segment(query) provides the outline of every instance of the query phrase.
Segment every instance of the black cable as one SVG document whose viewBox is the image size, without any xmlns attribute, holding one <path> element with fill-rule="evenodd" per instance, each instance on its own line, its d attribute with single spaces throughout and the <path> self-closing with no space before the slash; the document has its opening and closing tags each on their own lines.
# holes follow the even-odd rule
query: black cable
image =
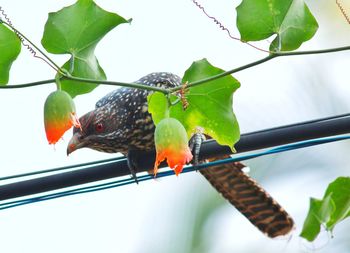
<svg viewBox="0 0 350 253">
<path fill-rule="evenodd" d="M 125 159 L 126 158 L 122 156 L 120 157 L 115 157 L 113 158 L 96 161 L 89 162 L 73 165 L 65 166 L 51 169 L 35 171 L 30 172 L 26 173 L 12 175 L 8 176 L 0 177 L 0 181 L 2 181 L 12 179 L 25 177 L 42 174 L 46 174 L 60 171 L 71 170 L 76 168 L 80 168 L 88 166 L 95 165 L 99 164 L 106 163 L 123 159 Z"/>
<path fill-rule="evenodd" d="M 298 123 L 262 130 L 241 135 L 241 139 L 235 146 L 238 153 L 272 147 L 300 141 L 313 139 L 337 135 L 345 134 L 350 132 L 350 114 L 343 114 L 341 115 L 335 116 Z M 210 154 L 221 155 L 229 154 L 229 148 L 225 146 L 220 146 L 213 140 L 208 140 L 200 151 L 200 158 L 210 157 Z"/>
<path fill-rule="evenodd" d="M 310 140 L 294 143 L 284 145 L 270 149 L 261 150 L 254 152 L 249 152 L 249 154 L 237 155 L 233 157 L 221 160 L 218 160 L 196 166 L 188 166 L 183 169 L 182 174 L 207 168 L 213 166 L 221 165 L 238 161 L 243 161 L 259 157 L 302 148 L 344 140 L 350 140 L 350 135 L 339 135 L 341 136 L 328 137 Z M 25 198 L 13 201 L 5 202 L 0 203 L 0 210 L 3 210 L 24 205 L 60 198 L 79 194 L 83 194 L 93 192 L 109 189 L 124 186 L 130 184 L 135 184 L 135 180 L 133 178 L 121 179 L 120 178 L 112 182 L 104 183 L 100 183 L 83 187 L 75 187 L 74 189 L 61 191 L 47 194 L 44 193 L 39 196 Z M 170 170 L 166 170 L 158 173 L 156 178 L 160 178 L 174 175 L 174 172 Z M 138 177 L 138 182 L 141 182 L 154 179 L 152 175 L 143 175 Z"/>
<path fill-rule="evenodd" d="M 343 134 L 350 132 L 350 115 L 341 115 L 332 117 L 279 127 L 258 131 L 241 135 L 241 139 L 235 146 L 237 152 L 243 152 L 278 146 L 285 144 L 318 138 Z M 63 188 L 106 179 L 128 175 L 130 174 L 125 158 L 124 160 L 114 161 L 108 163 L 95 165 L 82 169 L 23 181 L 0 186 L 0 200 L 4 200 L 24 196 L 30 195 Z M 227 155 L 232 153 L 229 147 L 218 145 L 214 140 L 210 140 L 203 143 L 200 153 L 200 158 L 203 159 L 211 158 L 220 155 Z M 142 171 L 146 171 L 152 169 L 154 164 L 155 151 L 142 154 L 139 156 L 137 162 Z M 161 167 L 167 166 L 164 162 Z"/>
</svg>

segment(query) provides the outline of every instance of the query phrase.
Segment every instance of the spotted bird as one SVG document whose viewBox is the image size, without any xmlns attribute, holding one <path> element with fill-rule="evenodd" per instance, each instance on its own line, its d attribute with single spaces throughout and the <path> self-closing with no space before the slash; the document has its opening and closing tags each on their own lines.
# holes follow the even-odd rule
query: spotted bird
<svg viewBox="0 0 350 253">
<path fill-rule="evenodd" d="M 155 128 L 151 116 L 148 112 L 147 97 L 151 91 L 123 87 L 115 90 L 105 96 L 96 103 L 96 108 L 84 115 L 80 118 L 81 128 L 74 128 L 72 137 L 68 145 L 67 152 L 68 154 L 80 148 L 90 148 L 99 151 L 110 153 L 122 152 L 128 159 L 128 164 L 133 175 L 136 176 L 136 169 L 133 163 L 133 153 L 140 151 L 148 151 L 154 149 L 154 132 Z M 254 225 L 261 231 L 271 238 L 287 234 L 293 229 L 294 223 L 292 219 L 288 214 L 270 195 L 241 169 L 245 166 L 240 163 L 232 163 L 223 165 L 213 166 L 200 170 L 200 172 L 222 196 L 232 204 Z M 167 88 L 175 87 L 181 85 L 181 79 L 176 75 L 169 73 L 162 72 L 160 73 L 152 73 L 142 78 L 135 82 L 141 84 L 152 86 Z M 223 156 L 214 158 L 213 160 L 228 158 Z"/>
</svg>

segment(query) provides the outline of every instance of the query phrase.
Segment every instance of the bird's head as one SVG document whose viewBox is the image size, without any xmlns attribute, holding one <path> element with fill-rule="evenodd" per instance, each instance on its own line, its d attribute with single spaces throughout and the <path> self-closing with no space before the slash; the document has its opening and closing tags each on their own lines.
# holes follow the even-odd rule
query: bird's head
<svg viewBox="0 0 350 253">
<path fill-rule="evenodd" d="M 85 148 L 90 148 L 99 151 L 111 153 L 120 152 L 120 150 L 116 150 L 117 146 L 114 141 L 118 139 L 119 130 L 117 125 L 119 125 L 115 113 L 111 112 L 107 107 L 100 107 L 83 115 L 79 120 L 82 128 L 73 128 L 73 135 L 67 147 L 67 155 L 68 155 L 78 149 Z"/>
</svg>

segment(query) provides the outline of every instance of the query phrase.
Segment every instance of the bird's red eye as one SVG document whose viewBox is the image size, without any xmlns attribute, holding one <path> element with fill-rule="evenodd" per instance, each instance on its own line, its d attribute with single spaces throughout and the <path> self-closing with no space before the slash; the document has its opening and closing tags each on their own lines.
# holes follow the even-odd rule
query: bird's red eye
<svg viewBox="0 0 350 253">
<path fill-rule="evenodd" d="M 99 132 L 103 131 L 103 127 L 104 128 L 102 123 L 97 123 L 95 129 L 96 127 L 96 131 Z"/>
</svg>

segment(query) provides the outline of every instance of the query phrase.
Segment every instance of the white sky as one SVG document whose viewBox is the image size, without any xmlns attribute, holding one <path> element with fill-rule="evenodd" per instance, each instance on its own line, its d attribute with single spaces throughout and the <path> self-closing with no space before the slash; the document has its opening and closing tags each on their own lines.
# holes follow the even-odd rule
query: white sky
<svg viewBox="0 0 350 253">
<path fill-rule="evenodd" d="M 182 231 L 184 235 L 174 238 L 174 234 L 192 216 L 197 214 L 206 196 L 220 198 L 197 172 L 173 177 L 94 193 L 48 201 L 7 210 L 0 212 L 0 252 L 18 253 L 23 252 L 170 252 L 169 247 L 175 252 L 186 252 L 192 237 L 191 231 Z M 104 38 L 97 48 L 96 54 L 109 79 L 119 81 L 133 81 L 148 73 L 158 71 L 170 71 L 181 76 L 193 61 L 206 57 L 213 64 L 224 69 L 230 69 L 264 57 L 262 53 L 230 39 L 188 0 L 174 1 L 151 0 L 147 1 L 125 0 L 116 1 L 96 0 L 99 5 L 126 18 L 133 18 L 132 24 L 119 26 Z M 234 97 L 234 108 L 243 132 L 341 113 L 349 112 L 349 89 L 348 80 L 349 52 L 335 54 L 277 59 L 234 76 L 243 84 Z M 343 142 L 256 160 L 249 163 L 254 173 L 268 190 L 296 219 L 297 229 L 289 243 L 285 240 L 271 240 L 263 236 L 228 204 L 217 210 L 208 221 L 203 232 L 208 240 L 207 252 L 291 252 L 302 251 L 305 246 L 298 237 L 307 209 L 309 196 L 321 197 L 328 182 L 341 175 L 349 175 L 347 164 L 349 160 Z M 55 89 L 55 84 L 28 89 L 0 91 L 0 137 L 0 176 L 50 168 L 111 157 L 91 150 L 80 150 L 67 157 L 65 151 L 71 132 L 67 133 L 55 149 L 47 144 L 43 124 L 43 104 L 48 94 Z M 39 45 L 48 12 L 55 11 L 75 1 L 28 1 L 2 0 L 0 4 L 6 11 L 16 27 Z M 320 29 L 315 38 L 303 46 L 303 50 L 349 45 L 350 26 L 345 23 L 333 1 L 308 1 L 320 24 Z M 10 83 L 15 84 L 52 78 L 54 74 L 49 67 L 24 50 L 12 67 Z M 217 1 L 202 1 L 208 12 L 220 19 L 238 36 L 234 26 L 236 1 L 221 0 Z M 82 115 L 93 108 L 96 101 L 114 87 L 101 86 L 91 93 L 75 99 L 78 114 Z M 344 247 L 341 240 L 344 234 L 335 229 L 335 239 L 328 243 L 330 247 Z M 53 55 L 53 59 L 61 65 L 68 57 Z M 306 245 L 307 248 L 324 244 L 322 240 L 314 245 Z M 267 48 L 267 41 L 257 44 Z"/>
</svg>

